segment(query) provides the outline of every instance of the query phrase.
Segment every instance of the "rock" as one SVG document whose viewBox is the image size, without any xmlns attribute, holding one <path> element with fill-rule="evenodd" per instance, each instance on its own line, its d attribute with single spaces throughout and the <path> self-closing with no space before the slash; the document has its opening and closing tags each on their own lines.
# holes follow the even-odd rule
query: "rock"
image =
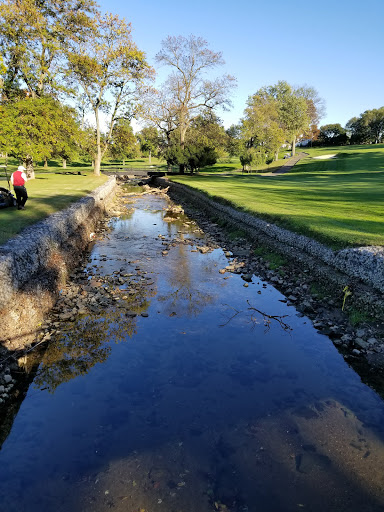
<svg viewBox="0 0 384 512">
<path fill-rule="evenodd" d="M 296 469 L 298 472 L 307 474 L 317 470 L 327 470 L 331 464 L 331 459 L 325 455 L 310 452 L 306 452 L 295 457 Z"/>
<path fill-rule="evenodd" d="M 2 385 L 0 385 L 0 394 L 4 393 L 5 391 L 5 387 Z"/>
<path fill-rule="evenodd" d="M 225 274 L 226 273 L 226 269 L 220 269 L 219 272 L 221 274 Z"/>
<path fill-rule="evenodd" d="M 354 344 L 363 349 L 366 349 L 369 345 L 368 343 L 361 338 L 357 337 L 354 341 Z"/>
<path fill-rule="evenodd" d="M 73 315 L 72 311 L 69 312 L 60 314 L 59 317 L 60 320 L 62 321 L 66 321 L 70 319 Z"/>
<path fill-rule="evenodd" d="M 13 381 L 12 380 L 12 379 L 11 375 L 7 374 L 5 375 L 4 375 L 3 379 L 7 385 L 8 384 Z"/>
<path fill-rule="evenodd" d="M 360 355 L 361 353 L 361 351 L 357 349 L 353 349 L 352 352 L 352 354 L 356 355 Z"/>
</svg>

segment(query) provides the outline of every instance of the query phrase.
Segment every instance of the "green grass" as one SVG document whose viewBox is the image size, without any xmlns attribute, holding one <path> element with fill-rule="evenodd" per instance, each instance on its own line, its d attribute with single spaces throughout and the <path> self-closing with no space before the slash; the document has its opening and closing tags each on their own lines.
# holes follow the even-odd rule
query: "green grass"
<svg viewBox="0 0 384 512">
<path fill-rule="evenodd" d="M 259 245 L 254 251 L 254 256 L 259 256 L 269 263 L 269 268 L 272 270 L 276 270 L 283 266 L 287 264 L 287 260 L 281 255 L 277 253 L 272 251 L 263 245 Z"/>
<path fill-rule="evenodd" d="M 287 174 L 269 177 L 258 174 L 226 174 L 222 175 L 204 171 L 195 176 L 172 176 L 172 180 L 200 189 L 212 197 L 223 199 L 239 208 L 257 215 L 288 229 L 311 237 L 336 249 L 346 247 L 370 245 L 384 245 L 384 231 L 383 227 L 384 211 L 384 145 L 370 145 L 327 148 L 305 149 L 311 156 L 302 160 Z M 320 160 L 313 157 L 336 154 L 337 158 Z"/>
<path fill-rule="evenodd" d="M 0 244 L 2 244 L 12 237 L 19 233 L 25 227 L 41 220 L 53 213 L 63 209 L 91 192 L 106 181 L 108 177 L 103 175 L 99 177 L 89 173 L 85 175 L 69 175 L 49 173 L 43 173 L 37 172 L 36 179 L 28 181 L 26 185 L 29 197 L 25 210 L 20 211 L 15 208 L 0 209 Z M 0 181 L 0 186 L 7 188 L 7 181 Z"/>
<path fill-rule="evenodd" d="M 361 311 L 355 308 L 352 307 L 348 309 L 347 313 L 350 323 L 354 326 L 363 325 L 361 324 L 369 323 L 373 321 L 373 318 L 367 313 L 363 311 Z"/>
</svg>

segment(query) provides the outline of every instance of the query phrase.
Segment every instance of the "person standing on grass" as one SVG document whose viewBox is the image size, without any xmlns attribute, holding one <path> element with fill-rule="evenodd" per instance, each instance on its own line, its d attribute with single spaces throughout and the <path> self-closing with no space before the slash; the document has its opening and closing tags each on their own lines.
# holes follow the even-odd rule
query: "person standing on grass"
<svg viewBox="0 0 384 512">
<path fill-rule="evenodd" d="M 18 206 L 18 210 L 25 210 L 25 204 L 28 198 L 27 189 L 26 191 L 25 184 L 27 180 L 27 177 L 24 171 L 26 170 L 24 166 L 21 165 L 11 176 L 11 182 L 13 186 L 15 192 L 17 204 Z"/>
</svg>

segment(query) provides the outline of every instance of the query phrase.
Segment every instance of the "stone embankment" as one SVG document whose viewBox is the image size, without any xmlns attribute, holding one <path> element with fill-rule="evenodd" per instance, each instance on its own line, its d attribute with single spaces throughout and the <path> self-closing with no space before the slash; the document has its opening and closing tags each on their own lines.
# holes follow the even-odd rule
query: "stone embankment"
<svg viewBox="0 0 384 512">
<path fill-rule="evenodd" d="M 354 295 L 354 300 L 359 300 L 362 305 L 370 305 L 378 315 L 384 312 L 384 249 L 380 247 L 364 247 L 335 251 L 310 238 L 303 235 L 297 234 L 227 205 L 211 199 L 204 193 L 181 184 L 171 182 L 164 178 L 157 178 L 156 182 L 158 186 L 169 187 L 169 194 L 176 198 L 183 198 L 204 209 L 214 216 L 220 217 L 226 221 L 235 225 L 253 237 L 263 241 L 272 248 L 296 261 L 307 265 L 313 273 L 327 282 L 331 286 L 336 285 L 340 290 L 344 287 L 355 288 L 363 284 L 367 285 L 371 291 L 363 288 L 362 293 Z"/>
<path fill-rule="evenodd" d="M 68 272 L 75 267 L 92 239 L 91 233 L 95 231 L 97 223 L 104 215 L 114 196 L 116 185 L 116 179 L 111 177 L 107 182 L 92 193 L 69 207 L 26 229 L 19 235 L 0 247 L 0 322 L 1 326 L 0 343 L 8 350 L 14 350 L 26 346 L 34 340 L 38 326 L 43 320 L 44 314 L 52 308 L 57 298 L 57 294 L 66 279 Z"/>
</svg>

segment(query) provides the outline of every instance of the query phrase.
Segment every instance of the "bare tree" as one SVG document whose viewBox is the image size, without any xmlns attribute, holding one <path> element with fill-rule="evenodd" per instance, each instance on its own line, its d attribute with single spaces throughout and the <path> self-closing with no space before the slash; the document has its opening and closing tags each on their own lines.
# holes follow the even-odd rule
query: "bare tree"
<svg viewBox="0 0 384 512">
<path fill-rule="evenodd" d="M 172 71 L 159 94 L 161 108 L 168 117 L 168 122 L 163 117 L 163 126 L 171 121 L 178 128 L 180 136 L 180 146 L 183 151 L 185 144 L 185 135 L 193 120 L 207 110 L 212 111 L 219 107 L 228 110 L 232 104 L 229 98 L 231 90 L 237 85 L 234 76 L 226 75 L 213 79 L 208 79 L 207 74 L 211 69 L 224 64 L 221 52 L 213 52 L 207 46 L 207 40 L 192 35 L 188 37 L 180 36 L 170 36 L 162 42 L 162 49 L 156 56 L 157 62 L 171 67 Z M 184 172 L 184 167 L 181 163 L 179 172 Z"/>
</svg>

